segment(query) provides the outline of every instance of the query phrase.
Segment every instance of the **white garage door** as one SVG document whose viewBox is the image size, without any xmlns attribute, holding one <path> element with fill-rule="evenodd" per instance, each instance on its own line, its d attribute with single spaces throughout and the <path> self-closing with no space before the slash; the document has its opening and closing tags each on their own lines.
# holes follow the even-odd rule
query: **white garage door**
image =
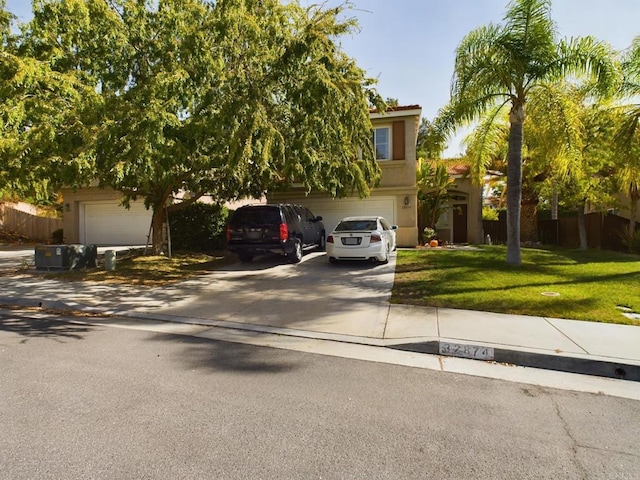
<svg viewBox="0 0 640 480">
<path fill-rule="evenodd" d="M 371 197 L 366 199 L 337 199 L 315 200 L 301 199 L 298 203 L 307 207 L 316 215 L 322 216 L 326 231 L 329 234 L 341 219 L 348 216 L 371 215 L 382 216 L 391 224 L 395 224 L 395 197 Z"/>
<path fill-rule="evenodd" d="M 152 215 L 150 210 L 146 210 L 142 202 L 132 202 L 129 210 L 113 202 L 88 202 L 81 205 L 80 220 L 81 243 L 101 245 L 146 245 Z"/>
</svg>

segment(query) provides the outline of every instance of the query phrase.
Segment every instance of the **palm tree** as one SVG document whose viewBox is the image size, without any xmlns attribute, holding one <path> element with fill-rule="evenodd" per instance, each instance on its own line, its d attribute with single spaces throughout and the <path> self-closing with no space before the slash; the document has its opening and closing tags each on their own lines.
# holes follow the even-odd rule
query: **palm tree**
<svg viewBox="0 0 640 480">
<path fill-rule="evenodd" d="M 419 226 L 423 233 L 425 227 L 435 230 L 439 218 L 449 207 L 450 196 L 449 190 L 454 188 L 455 182 L 453 178 L 449 175 L 446 161 L 440 160 L 426 161 L 420 158 L 416 175 L 416 182 L 419 188 L 418 194 L 419 216 Z M 424 241 L 429 239 L 422 238 Z"/>
<path fill-rule="evenodd" d="M 623 107 L 623 119 L 615 135 L 616 149 L 616 158 L 620 160 L 616 173 L 616 177 L 625 190 L 630 199 L 630 216 L 629 235 L 633 236 L 635 232 L 635 226 L 638 219 L 638 204 L 640 200 L 640 103 L 631 103 Z M 633 40 L 630 50 L 626 52 L 622 64 L 624 79 L 621 89 L 621 94 L 627 98 L 635 98 L 636 102 L 640 94 L 640 35 Z"/>
<path fill-rule="evenodd" d="M 588 37 L 559 41 L 551 15 L 551 0 L 513 0 L 508 4 L 503 24 L 480 27 L 467 35 L 457 47 L 450 103 L 440 112 L 438 124 L 447 131 L 451 131 L 461 123 L 474 121 L 480 116 L 498 106 L 509 106 L 509 137 L 507 161 L 507 264 L 521 265 L 520 240 L 520 216 L 522 192 L 522 153 L 524 124 L 526 117 L 525 106 L 530 92 L 544 82 L 560 80 L 575 74 L 589 74 L 603 92 L 609 90 L 615 83 L 617 71 L 610 48 L 605 44 Z"/>
</svg>

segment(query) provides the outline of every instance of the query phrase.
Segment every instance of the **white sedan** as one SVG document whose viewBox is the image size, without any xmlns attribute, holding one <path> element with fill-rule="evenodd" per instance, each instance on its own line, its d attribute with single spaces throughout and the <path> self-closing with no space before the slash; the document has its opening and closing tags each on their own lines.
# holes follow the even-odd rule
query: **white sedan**
<svg viewBox="0 0 640 480">
<path fill-rule="evenodd" d="M 388 262 L 390 253 L 396 249 L 396 232 L 397 226 L 391 226 L 383 217 L 377 216 L 360 216 L 343 218 L 327 238 L 326 243 L 326 249 L 328 260 L 333 263 L 339 260 L 372 260 L 384 263 Z"/>
</svg>

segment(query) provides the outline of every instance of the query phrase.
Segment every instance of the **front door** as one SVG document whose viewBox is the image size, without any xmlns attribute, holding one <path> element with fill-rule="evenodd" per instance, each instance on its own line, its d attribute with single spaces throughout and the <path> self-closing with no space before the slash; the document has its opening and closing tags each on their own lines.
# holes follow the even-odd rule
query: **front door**
<svg viewBox="0 0 640 480">
<path fill-rule="evenodd" d="M 467 243 L 467 204 L 453 204 L 453 243 Z"/>
</svg>

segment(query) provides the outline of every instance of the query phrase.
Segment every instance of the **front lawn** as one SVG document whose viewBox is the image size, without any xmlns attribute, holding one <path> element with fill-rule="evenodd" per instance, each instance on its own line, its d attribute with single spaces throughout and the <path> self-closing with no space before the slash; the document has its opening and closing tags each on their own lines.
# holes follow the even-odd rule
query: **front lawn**
<svg viewBox="0 0 640 480">
<path fill-rule="evenodd" d="M 104 260 L 100 259 L 99 268 L 45 273 L 47 277 L 59 280 L 78 281 L 99 281 L 115 283 L 142 284 L 152 286 L 158 286 L 186 279 L 195 275 L 201 275 L 238 261 L 236 257 L 226 252 L 215 252 L 211 254 L 197 253 L 182 253 L 174 254 L 171 259 L 164 256 L 145 256 L 133 253 L 123 252 L 118 252 L 116 258 L 116 270 L 108 271 L 104 269 Z"/>
<path fill-rule="evenodd" d="M 640 256 L 594 250 L 584 251 L 561 249 L 522 249 L 522 267 L 512 267 L 505 264 L 506 248 L 502 246 L 482 246 L 474 250 L 443 249 L 403 250 L 398 252 L 395 281 L 391 301 L 397 303 L 582 320 L 640 325 L 640 321 L 631 319 L 622 314 L 622 307 L 640 314 Z"/>
</svg>

